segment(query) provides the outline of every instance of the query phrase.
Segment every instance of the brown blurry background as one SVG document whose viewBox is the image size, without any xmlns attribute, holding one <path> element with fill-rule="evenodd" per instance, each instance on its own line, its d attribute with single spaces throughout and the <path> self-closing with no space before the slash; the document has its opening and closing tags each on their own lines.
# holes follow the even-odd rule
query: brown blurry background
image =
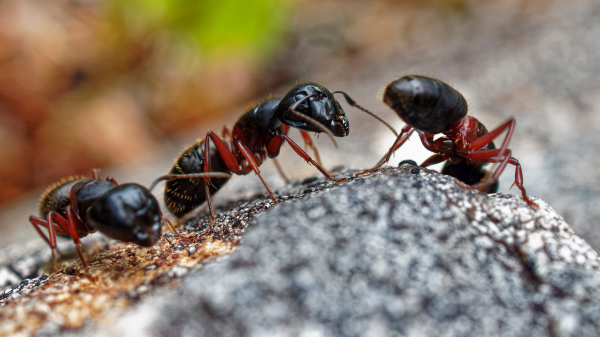
<svg viewBox="0 0 600 337">
<path fill-rule="evenodd" d="M 189 145 L 209 129 L 219 132 L 223 124 L 231 125 L 246 108 L 272 94 L 282 95 L 297 82 L 311 80 L 335 90 L 343 90 L 400 129 L 402 122 L 380 102 L 380 90 L 394 78 L 413 73 L 439 78 L 455 86 L 469 101 L 471 112 L 490 129 L 514 115 L 518 124 L 510 146 L 523 166 L 527 192 L 548 201 L 594 248 L 600 248 L 600 237 L 595 227 L 600 219 L 600 176 L 598 169 L 600 90 L 600 4 L 591 0 L 560 1 L 556 0 L 397 0 L 365 1 L 303 0 L 213 1 L 123 0 L 87 1 L 0 0 L 0 245 L 38 239 L 26 220 L 30 214 L 37 214 L 37 199 L 45 186 L 67 175 L 88 173 L 92 167 L 105 168 L 120 181 L 137 181 L 147 186 L 154 176 L 166 173 L 184 145 Z M 327 168 L 343 165 L 358 169 L 372 166 L 393 142 L 393 135 L 370 118 L 342 103 L 350 120 L 351 133 L 336 150 L 325 136 L 317 141 Z M 280 162 L 295 180 L 318 173 L 284 148 Z M 251 176 L 234 178 L 220 194 L 264 192 L 259 180 Z M 416 139 L 396 154 L 392 165 L 405 158 L 422 161 L 429 155 Z M 501 192 L 507 193 L 515 172 L 509 167 L 501 179 Z M 263 165 L 270 184 L 281 184 L 270 163 Z"/>
</svg>

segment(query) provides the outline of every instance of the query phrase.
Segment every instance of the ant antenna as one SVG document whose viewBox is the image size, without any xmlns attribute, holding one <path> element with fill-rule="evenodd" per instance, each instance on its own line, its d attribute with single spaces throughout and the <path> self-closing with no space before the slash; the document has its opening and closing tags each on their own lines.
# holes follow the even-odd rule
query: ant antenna
<svg viewBox="0 0 600 337">
<path fill-rule="evenodd" d="M 203 173 L 185 174 L 170 174 L 161 176 L 155 179 L 153 183 L 150 186 L 149 191 L 151 192 L 156 186 L 160 181 L 167 180 L 171 180 L 183 178 L 202 178 L 206 177 L 215 178 L 229 178 L 232 176 L 228 173 L 216 172 L 201 172 Z"/>
<path fill-rule="evenodd" d="M 342 94 L 345 98 L 348 104 L 365 112 L 375 118 L 386 126 L 394 133 L 397 138 L 398 134 L 394 128 L 382 119 L 373 113 L 362 107 L 356 103 L 353 99 L 349 97 L 349 95 L 342 91 L 336 91 L 332 93 L 335 94 L 337 93 Z"/>
<path fill-rule="evenodd" d="M 321 123 L 312 118 L 305 115 L 296 111 L 296 107 L 311 97 L 315 97 L 318 95 L 311 95 L 303 98 L 294 103 L 287 111 L 295 116 L 305 120 L 312 124 L 320 129 L 330 137 L 336 148 L 339 147 L 332 132 L 328 129 Z"/>
</svg>

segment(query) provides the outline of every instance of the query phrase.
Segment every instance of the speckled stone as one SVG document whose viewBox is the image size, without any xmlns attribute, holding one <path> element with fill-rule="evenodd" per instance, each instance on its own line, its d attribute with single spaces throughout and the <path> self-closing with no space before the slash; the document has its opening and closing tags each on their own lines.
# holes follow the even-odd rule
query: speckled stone
<svg viewBox="0 0 600 337">
<path fill-rule="evenodd" d="M 335 185 L 321 179 L 308 180 L 279 191 L 281 204 L 273 206 L 269 199 L 259 198 L 237 202 L 222 208 L 212 232 L 214 239 L 239 242 L 233 253 L 193 266 L 172 268 L 161 278 L 137 288 L 129 308 L 116 315 L 104 314 L 103 324 L 91 322 L 76 330 L 59 330 L 65 335 L 194 336 L 437 336 L 598 336 L 600 332 L 600 262 L 594 250 L 572 231 L 560 216 L 542 200 L 533 198 L 540 208 L 534 211 L 519 197 L 500 194 L 486 195 L 459 188 L 453 179 L 425 169 L 405 165 Z M 205 216 L 187 221 L 186 229 L 203 236 L 207 229 Z M 48 323 L 38 333 L 51 335 L 57 331 L 56 324 Z M 172 248 L 187 253 L 201 247 L 194 245 Z"/>
<path fill-rule="evenodd" d="M 542 200 L 535 199 L 541 208 L 535 212 L 518 197 L 498 194 L 487 196 L 458 188 L 452 179 L 434 172 L 406 165 L 398 169 L 391 169 L 272 207 L 254 221 L 235 252 L 185 277 L 177 290 L 147 297 L 145 302 L 120 319 L 117 327 L 136 321 L 135 334 L 156 333 L 166 336 L 270 336 L 274 335 L 293 336 L 595 336 L 600 334 L 600 280 L 598 257 L 586 242 L 574 234 L 560 216 Z M 115 327 L 102 327 L 101 333 L 116 333 Z M 311 183 L 317 191 L 325 183 L 319 180 Z M 309 187 L 289 196 L 312 192 Z"/>
</svg>

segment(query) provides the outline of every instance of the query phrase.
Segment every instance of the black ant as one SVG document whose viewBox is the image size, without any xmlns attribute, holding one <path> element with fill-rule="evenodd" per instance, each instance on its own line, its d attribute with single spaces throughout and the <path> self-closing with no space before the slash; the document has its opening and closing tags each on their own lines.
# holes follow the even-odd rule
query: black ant
<svg viewBox="0 0 600 337">
<path fill-rule="evenodd" d="M 104 181 L 99 178 L 98 172 L 94 168 L 91 180 L 78 176 L 73 176 L 62 180 L 50 186 L 42 196 L 40 203 L 40 211 L 42 217 L 29 216 L 29 220 L 38 232 L 52 248 L 52 259 L 53 273 L 57 268 L 55 251 L 58 251 L 56 236 L 58 235 L 72 238 L 79 256 L 83 264 L 87 267 L 87 263 L 81 251 L 81 238 L 98 231 L 113 239 L 133 243 L 147 247 L 154 245 L 161 236 L 161 219 L 165 221 L 172 232 L 177 236 L 181 237 L 174 229 L 170 221 L 163 216 L 157 201 L 148 189 L 140 185 L 132 183 L 119 185 L 112 177 L 107 177 Z M 230 177 L 227 173 L 213 172 L 180 176 L 174 175 L 167 175 L 158 178 L 153 185 L 158 181 L 171 179 L 208 176 L 222 178 Z M 42 230 L 40 226 L 46 227 L 48 231 L 48 237 Z"/>
<path fill-rule="evenodd" d="M 323 86 L 315 83 L 307 83 L 294 86 L 283 98 L 272 98 L 259 103 L 242 114 L 230 130 L 224 126 L 221 138 L 212 131 L 208 131 L 205 138 L 184 151 L 171 169 L 170 174 L 185 174 L 201 172 L 224 172 L 244 175 L 253 171 L 258 175 L 274 203 L 278 203 L 275 196 L 261 175 L 258 168 L 267 157 L 272 158 L 277 157 L 285 140 L 299 156 L 314 166 L 328 179 L 337 183 L 347 180 L 347 178 L 338 179 L 333 177 L 322 167 L 315 147 L 310 139 L 308 132 L 325 132 L 337 146 L 334 136 L 343 137 L 349 135 L 349 123 L 342 108 L 332 94 L 339 93 L 344 95 L 349 104 L 370 114 L 391 128 L 397 134 L 389 125 L 376 116 L 357 105 L 346 93 L 338 91 L 333 93 Z M 200 205 L 207 201 L 211 224 L 215 217 L 210 196 L 225 184 L 229 179 L 211 179 L 207 177 L 202 179 L 175 180 L 167 182 L 164 197 L 167 208 L 177 217 L 181 217 Z M 316 162 L 303 149 L 287 136 L 290 126 L 299 129 L 306 143 L 315 152 Z M 277 164 L 281 174 L 285 176 Z M 224 139 L 229 139 L 229 145 Z"/>
<path fill-rule="evenodd" d="M 435 153 L 420 165 L 425 167 L 448 160 L 442 171 L 464 182 L 461 186 L 465 188 L 472 188 L 487 192 L 495 192 L 498 178 L 509 163 L 515 166 L 515 185 L 521 190 L 523 199 L 532 207 L 537 209 L 537 205 L 528 198 L 524 187 L 522 170 L 518 160 L 511 156 L 511 151 L 508 146 L 516 124 L 514 116 L 490 132 L 476 118 L 467 116 L 467 102 L 459 92 L 447 84 L 439 80 L 422 76 L 413 75 L 402 77 L 390 83 L 385 89 L 383 100 L 389 106 L 407 123 L 388 152 L 374 167 L 359 174 L 375 171 L 388 161 L 393 153 L 405 142 L 416 129 L 424 146 L 429 150 Z M 501 163 L 492 174 L 487 176 L 482 167 L 488 163 Z M 496 149 L 492 141 L 507 129 L 507 133 L 500 148 Z M 445 135 L 434 140 L 435 135 L 440 133 Z"/>
</svg>

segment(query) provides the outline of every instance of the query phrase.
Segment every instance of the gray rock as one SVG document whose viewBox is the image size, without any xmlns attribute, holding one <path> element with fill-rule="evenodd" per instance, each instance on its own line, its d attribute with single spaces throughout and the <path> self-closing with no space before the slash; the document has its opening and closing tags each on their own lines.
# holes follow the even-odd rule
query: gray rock
<svg viewBox="0 0 600 337">
<path fill-rule="evenodd" d="M 248 336 L 292 335 L 307 336 L 435 336 L 542 336 L 546 335 L 569 336 L 581 335 L 596 336 L 600 333 L 600 276 L 598 255 L 542 200 L 536 199 L 541 208 L 535 212 L 518 197 L 498 194 L 487 196 L 458 188 L 451 179 L 433 172 L 406 165 L 399 169 L 390 169 L 371 178 L 360 179 L 271 208 L 254 221 L 236 252 L 185 277 L 177 290 L 164 295 L 149 297 L 115 325 L 123 326 L 139 315 L 156 318 L 139 326 L 139 330 L 157 332 L 166 336 L 193 335 Z"/>
<path fill-rule="evenodd" d="M 172 290 L 162 286 L 171 282 L 157 282 L 137 291 L 131 308 L 120 314 L 106 313 L 105 324 L 91 323 L 76 331 L 60 331 L 69 335 L 258 336 L 287 335 L 300 336 L 596 336 L 600 334 L 600 261 L 592 248 L 572 231 L 560 216 L 542 200 L 535 198 L 540 210 L 533 210 L 519 197 L 500 194 L 484 195 L 459 188 L 452 179 L 436 172 L 405 165 L 334 186 L 322 179 L 310 179 L 279 191 L 283 203 L 273 208 L 268 198 L 253 198 L 226 206 L 235 206 L 220 215 L 213 233 L 222 240 L 242 240 L 234 253 L 189 269 L 176 267 L 165 276 L 168 280 L 180 279 L 179 286 Z M 1 301 L 6 301 L 24 291 L 28 292 L 47 281 L 42 277 L 3 294 Z M 206 230 L 206 218 L 192 218 L 185 227 L 201 234 Z M 40 333 L 55 334 L 55 327 L 47 323 Z"/>
</svg>

